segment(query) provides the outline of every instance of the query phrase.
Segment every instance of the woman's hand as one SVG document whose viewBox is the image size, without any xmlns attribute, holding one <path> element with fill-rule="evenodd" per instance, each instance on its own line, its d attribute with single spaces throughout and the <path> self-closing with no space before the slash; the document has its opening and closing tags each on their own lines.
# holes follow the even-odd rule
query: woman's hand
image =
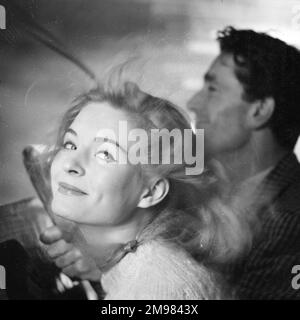
<svg viewBox="0 0 300 320">
<path fill-rule="evenodd" d="M 72 279 L 87 280 L 92 281 L 99 282 L 101 277 L 101 273 L 97 266 L 97 265 L 93 258 L 89 256 L 86 252 L 78 248 L 71 243 L 66 242 L 60 229 L 56 226 L 52 226 L 48 228 L 41 234 L 40 239 L 46 246 L 46 250 L 49 256 L 55 263 L 57 267 L 61 269 L 63 273 Z"/>
</svg>

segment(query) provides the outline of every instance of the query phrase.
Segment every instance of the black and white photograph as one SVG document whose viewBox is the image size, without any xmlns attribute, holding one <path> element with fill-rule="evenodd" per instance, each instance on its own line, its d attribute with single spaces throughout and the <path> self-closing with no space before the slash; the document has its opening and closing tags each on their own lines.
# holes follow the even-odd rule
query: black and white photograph
<svg viewBox="0 0 300 320">
<path fill-rule="evenodd" d="M 140 315 L 199 315 L 201 300 L 300 300 L 300 0 L 4 0 L 0 1 L 0 300 L 109 300 L 98 304 L 98 315 L 136 317 Z M 132 304 L 118 308 L 111 300 L 154 301 L 142 310 Z"/>
</svg>

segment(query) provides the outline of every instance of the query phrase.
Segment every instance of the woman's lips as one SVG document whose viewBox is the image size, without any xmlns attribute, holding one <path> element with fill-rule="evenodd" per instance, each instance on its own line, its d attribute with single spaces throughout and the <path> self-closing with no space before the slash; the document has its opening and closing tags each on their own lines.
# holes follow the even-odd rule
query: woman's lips
<svg viewBox="0 0 300 320">
<path fill-rule="evenodd" d="M 82 196 L 87 195 L 87 193 L 78 188 L 74 186 L 63 182 L 59 182 L 58 185 L 59 185 L 58 190 L 61 193 L 65 195 L 78 196 Z"/>
</svg>

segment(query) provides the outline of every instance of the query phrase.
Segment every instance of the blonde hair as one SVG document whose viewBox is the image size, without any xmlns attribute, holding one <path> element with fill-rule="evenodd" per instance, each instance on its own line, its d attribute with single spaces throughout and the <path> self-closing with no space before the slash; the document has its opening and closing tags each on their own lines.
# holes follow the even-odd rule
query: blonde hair
<svg viewBox="0 0 300 320">
<path fill-rule="evenodd" d="M 180 222 L 175 220 L 170 231 L 162 235 L 165 238 L 173 239 L 184 247 L 195 257 L 199 260 L 210 262 L 225 262 L 234 258 L 244 250 L 247 244 L 244 235 L 246 226 L 237 214 L 216 197 L 216 181 L 208 170 L 199 176 L 187 175 L 185 170 L 189 165 L 183 161 L 179 164 L 172 162 L 176 148 L 174 139 L 170 145 L 171 163 L 167 164 L 143 165 L 143 174 L 148 178 L 155 175 L 168 179 L 170 186 L 170 190 L 167 196 L 157 207 L 159 211 L 170 210 L 180 211 Z M 65 133 L 81 110 L 91 102 L 108 102 L 113 107 L 122 110 L 134 119 L 140 127 L 146 130 L 155 129 L 167 129 L 171 131 L 178 128 L 182 133 L 185 129 L 192 129 L 190 123 L 177 106 L 168 101 L 143 92 L 137 85 L 131 82 L 126 82 L 121 85 L 115 86 L 110 85 L 97 88 L 76 98 L 73 105 L 65 114 L 60 125 L 56 146 L 56 151 L 61 147 Z M 189 148 L 193 149 L 195 141 L 194 135 Z"/>
</svg>

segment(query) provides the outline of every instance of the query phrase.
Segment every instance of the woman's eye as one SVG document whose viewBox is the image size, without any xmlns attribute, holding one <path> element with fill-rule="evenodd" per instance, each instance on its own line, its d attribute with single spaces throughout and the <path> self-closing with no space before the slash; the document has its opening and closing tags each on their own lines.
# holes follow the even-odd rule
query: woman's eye
<svg viewBox="0 0 300 320">
<path fill-rule="evenodd" d="M 106 150 L 102 151 L 100 151 L 95 154 L 96 158 L 103 160 L 107 162 L 114 162 L 116 161 L 114 157 Z"/>
<path fill-rule="evenodd" d="M 69 150 L 76 150 L 77 148 L 75 144 L 69 141 L 68 141 L 64 143 L 63 144 L 63 148 Z"/>
</svg>

